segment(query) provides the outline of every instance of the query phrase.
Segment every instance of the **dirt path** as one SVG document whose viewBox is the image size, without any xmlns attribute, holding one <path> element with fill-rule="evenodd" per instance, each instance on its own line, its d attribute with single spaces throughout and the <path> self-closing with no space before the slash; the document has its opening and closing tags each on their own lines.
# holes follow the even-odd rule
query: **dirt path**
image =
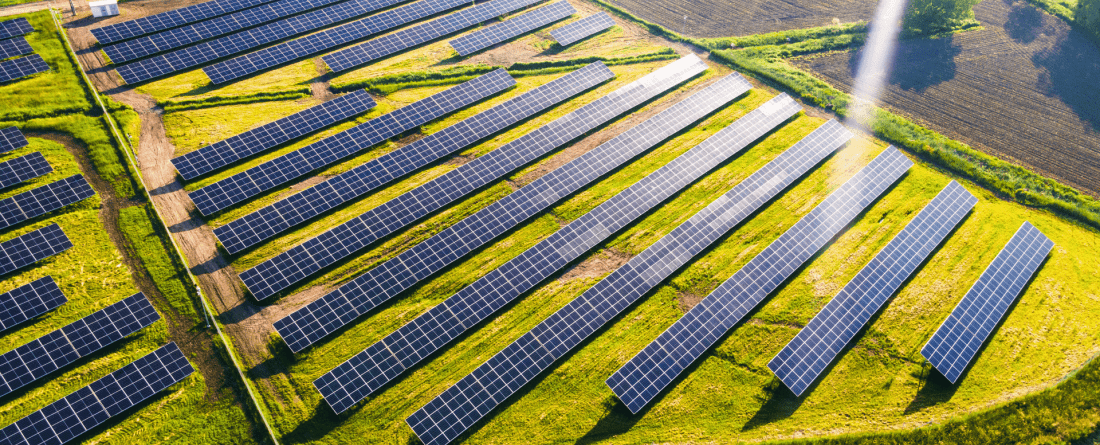
<svg viewBox="0 0 1100 445">
<path fill-rule="evenodd" d="M 14 5 L 0 8 L 0 17 L 29 13 L 44 10 L 50 7 L 50 1 L 40 1 L 33 3 L 27 3 L 18 5 Z"/>
</svg>

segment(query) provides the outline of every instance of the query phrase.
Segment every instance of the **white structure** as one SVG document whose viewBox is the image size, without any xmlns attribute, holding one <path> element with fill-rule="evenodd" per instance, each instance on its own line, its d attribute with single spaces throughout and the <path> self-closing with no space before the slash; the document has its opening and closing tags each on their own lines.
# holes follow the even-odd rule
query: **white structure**
<svg viewBox="0 0 1100 445">
<path fill-rule="evenodd" d="M 114 16 L 119 14 L 117 3 L 117 0 L 95 0 L 87 2 L 90 8 L 94 17 Z"/>
</svg>

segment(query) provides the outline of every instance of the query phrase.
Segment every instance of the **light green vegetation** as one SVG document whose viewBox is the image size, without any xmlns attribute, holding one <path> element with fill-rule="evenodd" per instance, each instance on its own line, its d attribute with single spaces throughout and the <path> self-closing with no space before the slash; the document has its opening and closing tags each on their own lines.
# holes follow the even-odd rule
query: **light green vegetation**
<svg viewBox="0 0 1100 445">
<path fill-rule="evenodd" d="M 17 5 L 36 2 L 41 0 L 0 0 L 0 7 L 4 7 Z"/>
<path fill-rule="evenodd" d="M 226 105 L 257 103 L 284 100 L 300 99 L 311 96 L 309 86 L 303 86 L 285 91 L 277 91 L 242 95 L 220 96 L 206 96 L 196 99 L 169 100 L 162 103 L 161 105 L 165 111 L 180 111 Z"/>
<path fill-rule="evenodd" d="M 8 19 L 25 17 L 36 30 L 25 37 L 35 53 L 41 55 L 50 67 L 50 71 L 0 85 L 0 104 L 4 105 L 0 111 L 0 121 L 23 120 L 30 118 L 57 116 L 74 113 L 83 113 L 91 110 L 91 98 L 80 82 L 75 65 L 59 38 L 54 24 L 47 11 L 18 15 L 4 18 Z"/>
<path fill-rule="evenodd" d="M 172 99 L 190 99 L 207 98 L 213 96 L 236 96 L 271 93 L 277 91 L 296 90 L 303 86 L 308 86 L 309 82 L 320 75 L 311 60 L 305 60 L 265 72 L 261 75 L 220 86 L 212 85 L 204 73 L 199 69 L 140 85 L 136 90 L 142 93 L 151 95 L 160 103 Z"/>
<path fill-rule="evenodd" d="M 153 210 L 146 204 L 120 209 L 119 225 L 133 250 L 134 256 L 139 259 L 160 293 L 163 294 L 176 311 L 187 318 L 194 324 L 204 323 L 199 312 L 202 309 L 197 307 L 193 294 L 185 284 L 187 276 L 168 254 L 169 248 L 164 234 L 156 230 L 153 225 L 154 216 L 149 213 Z"/>
<path fill-rule="evenodd" d="M 290 115 L 318 104 L 315 100 L 305 99 L 303 100 L 281 100 L 244 104 L 220 105 L 195 109 L 175 111 L 166 110 L 163 116 L 166 132 L 176 148 L 176 157 L 246 131 L 264 124 Z"/>
</svg>

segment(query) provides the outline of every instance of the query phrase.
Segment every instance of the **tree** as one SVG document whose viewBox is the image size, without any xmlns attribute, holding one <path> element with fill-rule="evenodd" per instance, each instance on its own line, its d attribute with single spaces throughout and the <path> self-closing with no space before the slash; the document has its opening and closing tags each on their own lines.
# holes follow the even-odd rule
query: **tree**
<svg viewBox="0 0 1100 445">
<path fill-rule="evenodd" d="M 1083 28 L 1094 36 L 1100 39 L 1100 0 L 1079 0 L 1075 14 L 1075 20 L 1079 26 Z"/>
<path fill-rule="evenodd" d="M 904 19 L 904 28 L 910 35 L 925 34 L 932 34 L 957 29 L 976 22 L 974 15 L 973 8 L 981 0 L 911 0 Z M 1100 1 L 1100 0 L 1081 0 L 1085 1 Z"/>
</svg>

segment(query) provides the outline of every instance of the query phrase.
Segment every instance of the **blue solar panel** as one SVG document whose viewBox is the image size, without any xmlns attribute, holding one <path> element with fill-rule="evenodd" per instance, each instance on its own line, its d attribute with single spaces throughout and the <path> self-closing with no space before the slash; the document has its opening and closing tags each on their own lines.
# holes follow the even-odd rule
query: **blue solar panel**
<svg viewBox="0 0 1100 445">
<path fill-rule="evenodd" d="M 293 351 L 299 351 L 476 249 L 486 244 L 507 231 L 638 155 L 750 89 L 751 85 L 740 75 L 731 75 L 616 137 L 505 197 L 375 268 L 275 323 L 275 328 Z M 387 280 L 389 276 L 400 277 L 394 281 Z"/>
<path fill-rule="evenodd" d="M 12 20 L 0 21 L 0 39 L 4 39 L 24 35 L 34 31 L 33 27 L 26 18 L 19 18 Z"/>
<path fill-rule="evenodd" d="M 273 189 L 317 169 L 327 166 L 392 137 L 514 86 L 515 82 L 504 69 L 499 69 L 376 118 L 331 137 L 324 139 L 192 192 L 188 194 L 202 214 L 209 215 Z"/>
<path fill-rule="evenodd" d="M 18 127 L 11 126 L 0 130 L 0 153 L 8 152 L 29 145 L 29 143 L 21 132 Z"/>
<path fill-rule="evenodd" d="M 388 11 L 354 22 L 335 27 L 310 35 L 206 67 L 204 71 L 214 84 L 224 83 L 259 72 L 266 69 L 319 53 L 381 33 L 468 3 L 473 0 L 431 0 L 418 2 Z"/>
<path fill-rule="evenodd" d="M 468 428 L 481 416 L 466 413 L 487 413 L 615 317 L 728 231 L 740 223 L 849 139 L 851 135 L 835 121 L 826 124 L 762 168 L 606 278 L 569 303 L 448 390 L 408 418 L 408 423 L 426 444 L 446 443 Z M 461 394 L 468 394 L 474 397 L 456 397 Z"/>
<path fill-rule="evenodd" d="M 40 55 L 33 54 L 29 56 L 0 62 L 0 82 L 7 82 L 43 72 L 48 71 L 50 68 Z"/>
<path fill-rule="evenodd" d="M 219 36 L 228 34 L 320 7 L 344 1 L 345 0 L 282 0 L 272 3 L 258 6 L 247 10 L 146 36 L 136 39 L 109 45 L 102 48 L 114 64 L 131 61 L 154 54 L 186 46 Z"/>
<path fill-rule="evenodd" d="M 505 102 L 438 132 L 367 162 L 269 206 L 214 229 L 214 233 L 229 253 L 237 253 L 367 193 L 389 182 L 545 110 L 581 92 L 613 78 L 614 74 L 601 62 L 596 62 Z"/>
<path fill-rule="evenodd" d="M 54 309 L 67 302 L 67 299 L 51 276 L 47 276 L 0 295 L 0 331 L 4 331 Z"/>
<path fill-rule="evenodd" d="M 17 37 L 9 40 L 0 40 L 0 60 L 6 59 L 23 55 L 30 54 L 34 51 L 27 42 L 25 38 L 21 37 Z"/>
<path fill-rule="evenodd" d="M 190 180 L 222 168 L 243 159 L 268 150 L 286 142 L 296 139 L 365 112 L 377 104 L 365 90 L 356 91 L 229 138 L 172 159 L 172 163 L 185 180 Z"/>
<path fill-rule="evenodd" d="M 95 195 L 94 191 L 81 174 L 69 177 L 0 201 L 0 229 L 5 229 L 66 206 L 83 200 Z"/>
<path fill-rule="evenodd" d="M 912 166 L 912 162 L 892 146 L 879 156 L 804 217 L 698 304 L 609 378 L 614 392 L 632 412 L 637 413 L 746 315 L 848 224 Z"/>
<path fill-rule="evenodd" d="M 34 178 L 42 176 L 54 171 L 41 153 L 37 152 L 33 153 L 7 161 L 0 162 L 0 189 L 5 189 Z"/>
<path fill-rule="evenodd" d="M 615 26 L 615 23 L 611 16 L 605 12 L 600 13 L 589 16 L 566 25 L 554 30 L 550 33 L 560 46 L 564 47 Z"/>
<path fill-rule="evenodd" d="M 117 67 L 117 72 L 129 84 L 140 82 L 193 68 L 215 60 L 247 51 L 294 36 L 315 31 L 349 19 L 371 13 L 399 3 L 403 0 L 350 0 L 310 12 L 280 20 L 247 30 L 238 32 L 140 61 Z M 432 4 L 446 3 L 465 0 L 425 0 Z M 399 26 L 399 23 L 390 23 L 390 26 Z M 414 5 L 402 7 L 408 8 Z"/>
<path fill-rule="evenodd" d="M 120 414 L 192 374 L 194 370 L 182 352 L 173 342 L 157 350 L 65 397 L 31 414 L 0 430 L 0 444 L 60 445 L 73 439 L 113 417 Z"/>
<path fill-rule="evenodd" d="M 953 181 L 934 199 L 855 276 L 767 365 L 795 395 L 801 395 L 825 370 L 902 284 L 947 236 L 976 204 L 978 199 Z"/>
<path fill-rule="evenodd" d="M 132 296 L 10 351 L 0 356 L 0 397 L 16 390 L 101 349 L 159 320 L 159 315 L 143 294 L 139 293 Z"/>
<path fill-rule="evenodd" d="M 351 220 L 319 235 L 241 274 L 242 280 L 257 299 L 267 298 L 322 269 L 358 251 L 381 237 L 392 233 L 529 162 L 607 122 L 705 70 L 707 65 L 695 56 L 688 56 L 666 66 L 511 142 Z"/>
<path fill-rule="evenodd" d="M 35 263 L 39 261 L 67 250 L 73 245 L 59 226 L 55 223 L 7 241 L 0 242 L 0 275 L 6 274 Z"/>
<path fill-rule="evenodd" d="M 1053 242 L 1030 223 L 1026 221 L 979 278 L 921 350 L 921 354 L 939 371 L 953 383 L 957 382 L 1012 305 L 1053 248 Z"/>
<path fill-rule="evenodd" d="M 462 56 L 467 56 L 494 45 L 550 24 L 576 13 L 576 9 L 568 2 L 563 0 L 520 15 L 495 25 L 471 33 L 450 41 L 450 45 Z"/>
<path fill-rule="evenodd" d="M 384 36 L 372 40 L 357 46 L 324 56 L 322 60 L 335 72 L 343 72 L 353 68 L 465 29 L 491 19 L 543 1 L 544 0 L 493 0 L 437 19 Z"/>
<path fill-rule="evenodd" d="M 91 29 L 93 36 L 103 45 L 148 34 L 183 25 L 196 22 L 251 7 L 259 4 L 268 3 L 275 0 L 214 0 L 128 21 Z"/>
<path fill-rule="evenodd" d="M 335 411 L 340 412 L 354 404 L 506 305 L 536 286 L 542 281 L 674 194 L 798 111 L 798 106 L 784 96 L 790 103 L 790 114 L 785 117 L 780 113 L 770 116 L 751 114 L 720 135 L 701 144 L 641 180 L 482 278 L 315 381 L 315 385 Z M 610 150 L 596 155 L 608 159 L 618 156 Z M 647 125 L 650 131 L 661 122 L 656 118 Z M 673 129 L 666 134 L 676 133 L 682 127 Z M 706 96 L 696 98 L 706 102 Z"/>
</svg>

